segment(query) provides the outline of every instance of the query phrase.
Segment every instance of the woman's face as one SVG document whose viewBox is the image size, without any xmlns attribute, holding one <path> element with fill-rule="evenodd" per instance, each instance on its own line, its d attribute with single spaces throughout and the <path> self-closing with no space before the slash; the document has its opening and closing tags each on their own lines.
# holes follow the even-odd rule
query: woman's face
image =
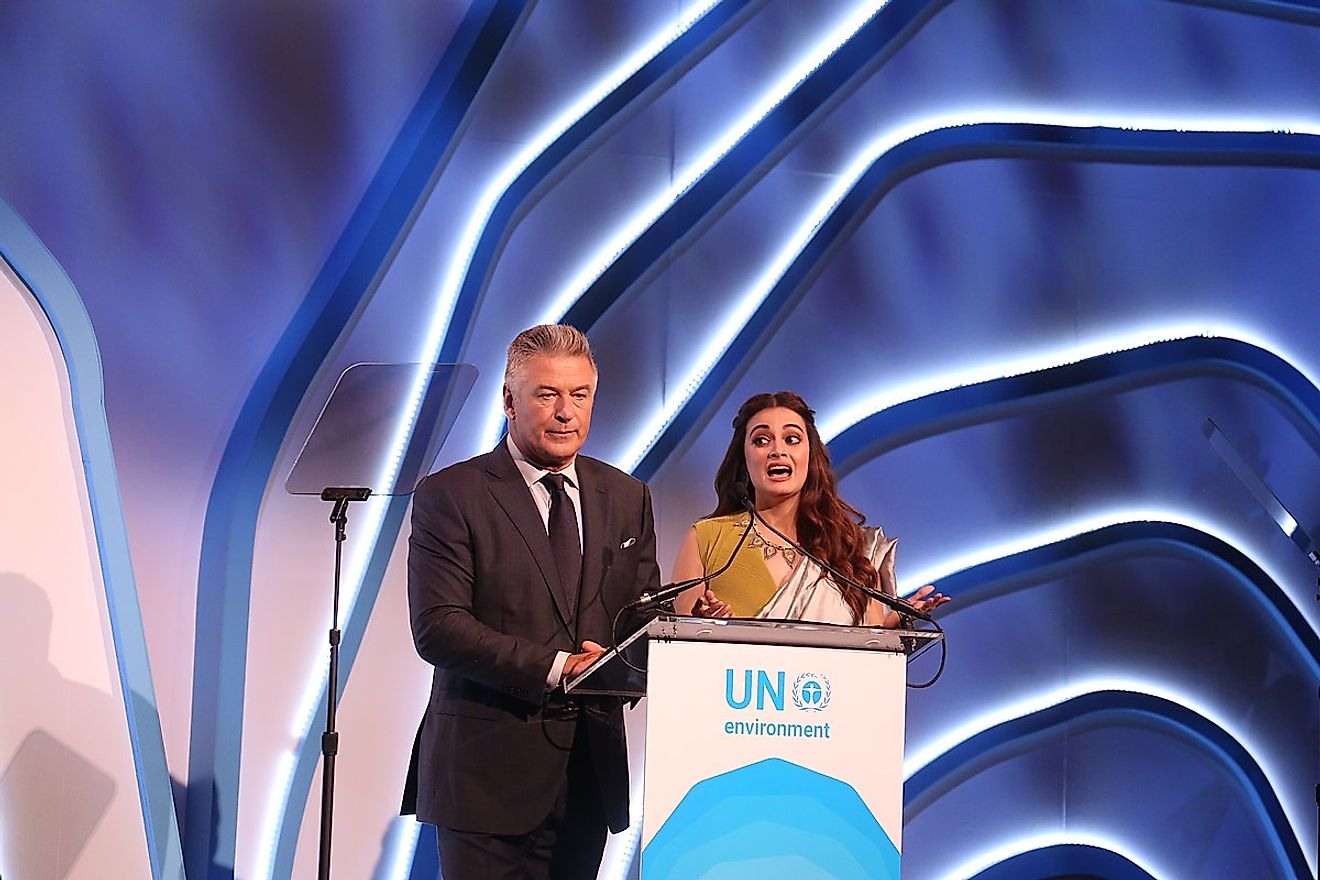
<svg viewBox="0 0 1320 880">
<path fill-rule="evenodd" d="M 783 407 L 771 407 L 758 412 L 748 421 L 744 444 L 745 461 L 753 490 L 755 503 L 760 507 L 771 506 L 801 492 L 807 475 L 809 459 L 809 442 L 804 420 L 793 410 Z"/>
</svg>

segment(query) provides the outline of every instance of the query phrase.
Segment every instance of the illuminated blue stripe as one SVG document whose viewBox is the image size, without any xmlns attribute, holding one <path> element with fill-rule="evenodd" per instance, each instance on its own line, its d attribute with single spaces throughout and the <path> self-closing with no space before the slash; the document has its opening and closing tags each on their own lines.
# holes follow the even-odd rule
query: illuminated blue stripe
<svg viewBox="0 0 1320 880">
<path fill-rule="evenodd" d="M 749 12 L 753 4 L 762 5 L 766 0 L 722 0 L 696 23 L 639 69 L 559 136 L 523 170 L 500 196 L 483 227 L 456 297 L 447 332 L 437 358 L 439 363 L 458 362 L 464 357 L 476 312 L 500 254 L 524 205 L 565 161 L 652 88 L 680 77 L 714 48 Z"/>
<path fill-rule="evenodd" d="M 1307 377 L 1280 356 L 1248 342 L 1220 337 L 1194 337 L 1158 342 L 1030 372 L 952 388 L 886 407 L 846 428 L 828 443 L 836 472 L 841 478 L 874 457 L 918 440 L 997 418 L 1027 403 L 1035 404 L 1145 386 L 1183 378 L 1219 374 L 1258 386 L 1278 402 L 1314 449 L 1320 452 L 1320 391 Z"/>
<path fill-rule="evenodd" d="M 710 168 L 701 180 L 675 200 L 642 235 L 630 244 L 599 277 L 594 280 L 564 314 L 562 321 L 584 329 L 593 325 L 624 292 L 646 274 L 682 240 L 698 235 L 714 218 L 719 204 L 750 187 L 768 167 L 767 162 L 780 155 L 807 122 L 820 116 L 861 73 L 882 64 L 950 0 L 891 0 L 743 137 L 739 143 Z"/>
<path fill-rule="evenodd" d="M 1025 878 L 1103 878 L 1107 880 L 1157 880 L 1150 873 L 1123 855 L 1098 846 L 1083 844 L 1058 844 L 1017 854 L 977 873 L 972 880 L 1021 880 Z"/>
<path fill-rule="evenodd" d="M 101 362 L 95 334 L 81 297 L 58 263 L 4 199 L 0 198 L 0 255 L 38 301 L 60 345 L 69 382 L 70 402 L 83 466 L 128 733 L 137 778 L 147 849 L 153 880 L 184 880 L 183 855 L 154 689 L 105 410 Z"/>
<path fill-rule="evenodd" d="M 753 312 L 706 371 L 706 375 L 647 448 L 633 472 L 642 479 L 651 480 L 681 441 L 715 410 L 804 293 L 821 264 L 888 192 L 914 174 L 943 164 L 985 158 L 1024 159 L 1046 158 L 1076 161 L 1190 165 L 1238 165 L 1320 169 L 1320 136 L 1266 131 L 1187 131 L 1088 127 L 1052 124 L 982 122 L 930 130 L 893 146 L 877 157 L 817 227 Z"/>
<path fill-rule="evenodd" d="M 439 876 L 438 843 L 434 825 L 423 825 L 417 837 L 409 871 L 406 876 L 406 880 L 436 880 Z M 385 880 L 403 880 L 397 876 L 392 878 L 385 878 Z"/>
<path fill-rule="evenodd" d="M 1145 521 L 1120 523 L 975 565 L 936 580 L 937 589 L 961 600 L 942 613 L 955 614 L 964 607 L 1013 589 L 1013 582 L 1038 582 L 1043 573 L 1090 566 L 1101 559 L 1132 555 L 1148 548 L 1161 548 L 1194 558 L 1209 560 L 1253 587 L 1252 595 L 1280 626 L 1281 634 L 1298 651 L 1303 664 L 1313 676 L 1320 678 L 1320 638 L 1285 592 L 1255 561 L 1232 545 L 1207 532 L 1178 523 Z"/>
<path fill-rule="evenodd" d="M 1118 720 L 1135 719 L 1156 725 L 1198 746 L 1227 769 L 1243 785 L 1263 826 L 1273 854 L 1285 875 L 1300 879 L 1312 877 L 1309 866 L 1282 806 L 1251 752 L 1216 724 L 1178 703 L 1148 694 L 1107 690 L 1084 694 L 1018 718 L 1000 723 L 958 744 L 910 776 L 904 787 L 905 820 L 911 819 L 949 790 L 977 773 L 986 760 L 1019 747 L 1022 742 L 1090 716 Z"/>
<path fill-rule="evenodd" d="M 189 878 L 233 878 L 249 599 L 256 522 L 267 483 L 292 418 L 314 376 L 409 226 L 413 214 L 490 67 L 528 5 L 527 0 L 474 2 L 331 254 L 255 382 L 227 442 L 208 501 L 199 566 L 186 839 Z"/>
</svg>

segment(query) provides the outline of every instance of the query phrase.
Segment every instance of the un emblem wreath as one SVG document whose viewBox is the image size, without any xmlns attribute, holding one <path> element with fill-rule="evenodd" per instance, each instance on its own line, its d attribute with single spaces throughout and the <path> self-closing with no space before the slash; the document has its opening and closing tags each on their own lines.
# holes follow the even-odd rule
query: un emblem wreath
<svg viewBox="0 0 1320 880">
<path fill-rule="evenodd" d="M 816 711 L 821 711 L 829 705 L 831 694 L 831 689 L 829 681 L 825 676 L 814 673 L 804 673 L 797 676 L 792 685 L 792 698 L 795 705 L 799 710 Z"/>
</svg>

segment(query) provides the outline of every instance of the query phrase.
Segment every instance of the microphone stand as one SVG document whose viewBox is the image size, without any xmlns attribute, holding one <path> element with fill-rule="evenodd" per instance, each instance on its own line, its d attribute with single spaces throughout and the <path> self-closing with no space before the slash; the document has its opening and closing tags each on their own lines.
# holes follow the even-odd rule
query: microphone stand
<svg viewBox="0 0 1320 880">
<path fill-rule="evenodd" d="M 329 634 L 329 674 L 327 688 L 326 728 L 322 735 L 322 749 L 323 763 L 318 870 L 318 880 L 329 880 L 332 832 L 335 764 L 338 742 L 336 727 L 337 682 L 339 647 L 342 634 L 338 626 L 342 557 L 342 550 L 346 537 L 347 510 L 350 502 L 367 500 L 371 494 L 370 488 L 354 487 L 333 487 L 322 490 L 322 500 L 335 502 L 329 520 L 335 527 L 335 553 L 333 585 L 332 619 Z"/>
</svg>

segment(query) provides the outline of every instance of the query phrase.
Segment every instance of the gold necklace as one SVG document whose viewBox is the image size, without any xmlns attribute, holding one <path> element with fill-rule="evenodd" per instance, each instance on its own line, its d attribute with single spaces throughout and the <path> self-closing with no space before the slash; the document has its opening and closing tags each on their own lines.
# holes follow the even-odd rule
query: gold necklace
<svg viewBox="0 0 1320 880">
<path fill-rule="evenodd" d="M 751 547 L 761 549 L 763 559 L 768 560 L 778 553 L 782 553 L 784 561 L 790 569 L 794 568 L 799 554 L 795 548 L 787 544 L 779 544 L 768 540 L 760 533 L 759 525 L 753 526 L 749 542 Z M 737 523 L 737 527 L 746 529 L 749 520 L 745 517 L 741 522 Z"/>
</svg>

